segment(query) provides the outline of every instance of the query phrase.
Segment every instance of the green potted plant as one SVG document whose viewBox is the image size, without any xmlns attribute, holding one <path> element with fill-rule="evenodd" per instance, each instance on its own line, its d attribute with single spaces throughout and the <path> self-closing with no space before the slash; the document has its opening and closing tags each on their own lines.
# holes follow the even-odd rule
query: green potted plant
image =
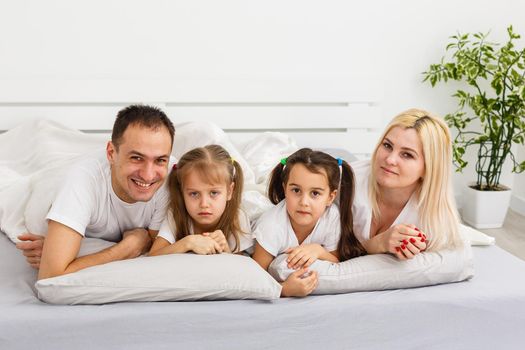
<svg viewBox="0 0 525 350">
<path fill-rule="evenodd" d="M 450 128 L 457 132 L 453 145 L 454 161 L 460 172 L 469 164 L 465 159 L 466 151 L 470 146 L 477 148 L 477 159 L 475 169 L 478 181 L 470 185 L 464 198 L 463 219 L 469 224 L 478 228 L 501 227 L 510 202 L 511 190 L 499 182 L 505 160 L 511 160 L 513 173 L 522 173 L 525 169 L 525 161 L 520 162 L 516 159 L 512 146 L 516 144 L 524 145 L 525 136 L 525 49 L 517 49 L 513 43 L 520 37 L 511 26 L 507 28 L 508 40 L 502 46 L 487 40 L 488 34 L 458 34 L 451 37 L 451 41 L 446 48 L 447 55 L 437 64 L 431 64 L 428 71 L 424 72 L 424 81 L 428 82 L 434 87 L 437 83 L 451 80 L 466 83 L 452 95 L 458 99 L 458 109 L 454 112 L 446 115 L 445 119 Z"/>
</svg>

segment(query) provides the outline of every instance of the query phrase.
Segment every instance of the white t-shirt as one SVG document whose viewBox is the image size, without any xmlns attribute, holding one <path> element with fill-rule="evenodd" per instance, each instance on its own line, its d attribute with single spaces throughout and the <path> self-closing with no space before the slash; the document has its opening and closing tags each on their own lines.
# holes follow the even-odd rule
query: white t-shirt
<svg viewBox="0 0 525 350">
<path fill-rule="evenodd" d="M 355 192 L 354 201 L 352 206 L 353 220 L 353 227 L 356 238 L 362 242 L 370 239 L 370 232 L 372 217 L 372 208 L 370 204 L 368 188 L 370 169 L 370 160 L 353 162 L 350 164 L 354 172 L 355 178 Z M 393 223 L 392 226 L 399 224 L 413 224 L 420 227 L 418 216 L 417 198 L 414 193 Z"/>
<path fill-rule="evenodd" d="M 275 257 L 287 250 L 289 248 L 298 246 L 299 244 L 297 237 L 292 227 L 286 208 L 285 200 L 283 200 L 274 207 L 267 211 L 260 217 L 255 226 L 254 232 L 255 238 L 259 244 L 269 253 Z M 341 232 L 339 209 L 337 205 L 331 204 L 325 211 L 316 224 L 313 230 L 305 239 L 301 244 L 308 244 L 315 243 L 319 244 L 329 251 L 336 251 Z"/>
<path fill-rule="evenodd" d="M 239 247 L 238 251 L 243 251 L 252 247 L 254 243 L 254 239 L 251 231 L 250 222 L 247 214 L 243 210 L 239 209 L 238 213 L 240 228 L 242 232 L 239 235 Z M 176 239 L 176 226 L 172 215 L 169 212 L 163 221 L 158 234 L 157 237 L 162 237 L 171 244 L 175 243 Z M 235 238 L 232 234 L 228 239 L 228 244 L 232 252 L 236 245 Z M 194 234 L 193 225 L 190 224 L 190 234 Z"/>
<path fill-rule="evenodd" d="M 62 187 L 59 191 L 46 218 L 59 222 L 69 227 L 85 237 L 100 238 L 110 241 L 119 242 L 122 238 L 122 233 L 130 229 L 139 228 L 158 230 L 165 216 L 169 198 L 166 181 L 148 202 L 137 202 L 132 204 L 122 201 L 115 193 L 112 187 L 110 166 L 105 154 L 99 151 L 88 155 L 86 159 L 76 163 L 66 177 Z"/>
</svg>

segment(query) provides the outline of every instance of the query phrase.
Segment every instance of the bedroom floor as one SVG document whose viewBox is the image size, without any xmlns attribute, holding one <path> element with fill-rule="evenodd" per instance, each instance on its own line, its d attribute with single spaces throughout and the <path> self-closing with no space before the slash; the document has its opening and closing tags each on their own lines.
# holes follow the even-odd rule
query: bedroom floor
<svg viewBox="0 0 525 350">
<path fill-rule="evenodd" d="M 481 229 L 481 231 L 495 238 L 496 240 L 496 245 L 525 261 L 525 217 L 509 209 L 503 227 L 498 229 Z"/>
</svg>

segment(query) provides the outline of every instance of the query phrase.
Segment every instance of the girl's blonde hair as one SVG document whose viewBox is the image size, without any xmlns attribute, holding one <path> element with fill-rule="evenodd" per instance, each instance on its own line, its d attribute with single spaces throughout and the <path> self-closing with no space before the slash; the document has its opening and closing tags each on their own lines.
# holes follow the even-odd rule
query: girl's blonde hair
<svg viewBox="0 0 525 350">
<path fill-rule="evenodd" d="M 234 185 L 231 198 L 227 203 L 224 211 L 220 218 L 216 228 L 222 231 L 227 239 L 233 235 L 235 239 L 235 247 L 231 250 L 236 253 L 240 247 L 239 240 L 239 235 L 241 231 L 238 212 L 240 207 L 243 185 L 243 173 L 239 163 L 232 159 L 229 153 L 222 147 L 218 145 L 209 145 L 204 147 L 196 148 L 184 154 L 173 168 L 169 176 L 168 182 L 170 194 L 170 202 L 169 211 L 172 215 L 175 222 L 176 234 L 176 239 L 179 240 L 190 234 L 191 218 L 186 208 L 183 196 L 184 181 L 190 172 L 197 172 L 202 179 L 211 184 L 226 183 L 228 190 L 233 182 Z"/>
<path fill-rule="evenodd" d="M 377 152 L 387 134 L 395 127 L 400 127 L 406 129 L 414 129 L 418 135 L 423 147 L 424 163 L 424 174 L 416 190 L 419 213 L 420 228 L 428 236 L 427 250 L 435 251 L 445 248 L 456 248 L 462 246 L 462 241 L 459 234 L 459 217 L 454 199 L 451 175 L 452 159 L 452 148 L 450 132 L 443 120 L 423 110 L 417 109 L 410 109 L 398 115 L 389 123 L 374 150 L 371 162 L 371 168 L 369 180 L 369 193 L 374 219 L 380 218 L 378 202 L 379 198 L 379 190 L 375 175 L 376 171 L 375 166 Z"/>
</svg>

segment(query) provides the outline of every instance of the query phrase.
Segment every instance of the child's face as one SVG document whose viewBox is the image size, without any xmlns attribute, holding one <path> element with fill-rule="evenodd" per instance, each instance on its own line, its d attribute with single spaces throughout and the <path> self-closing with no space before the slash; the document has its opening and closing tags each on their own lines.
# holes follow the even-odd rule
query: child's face
<svg viewBox="0 0 525 350">
<path fill-rule="evenodd" d="M 289 175 L 288 182 L 285 187 L 286 208 L 296 234 L 298 229 L 303 232 L 311 232 L 327 207 L 331 205 L 336 196 L 337 190 L 330 191 L 326 173 L 323 169 L 320 174 L 312 173 L 303 164 L 295 164 L 291 170 Z"/>
<path fill-rule="evenodd" d="M 225 183 L 217 184 L 210 184 L 205 181 L 196 172 L 190 172 L 184 180 L 183 191 L 183 196 L 186 208 L 193 221 L 195 233 L 200 233 L 214 230 L 222 215 L 226 207 L 227 201 L 231 199 L 234 185 L 232 182 L 230 186 Z"/>
</svg>

